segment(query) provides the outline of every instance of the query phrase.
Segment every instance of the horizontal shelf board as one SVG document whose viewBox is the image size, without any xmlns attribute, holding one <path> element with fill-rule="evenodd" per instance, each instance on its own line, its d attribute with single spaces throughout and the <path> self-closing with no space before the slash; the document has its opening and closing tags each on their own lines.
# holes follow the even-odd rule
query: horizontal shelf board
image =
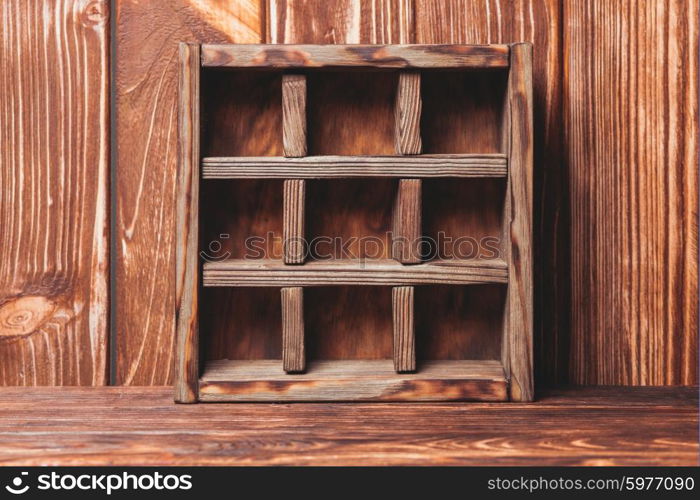
<svg viewBox="0 0 700 500">
<path fill-rule="evenodd" d="M 394 370 L 392 360 L 365 360 L 313 361 L 309 363 L 305 374 L 287 374 L 282 370 L 282 360 L 237 361 L 219 360 L 207 362 L 199 384 L 199 399 L 203 401 L 347 401 L 369 400 L 396 401 L 461 401 L 468 400 L 491 401 L 502 401 L 507 399 L 507 384 L 500 361 L 484 360 L 446 361 L 425 361 L 418 364 L 418 372 L 409 374 L 397 374 Z"/>
<path fill-rule="evenodd" d="M 201 66 L 214 67 L 308 68 L 341 67 L 408 68 L 505 68 L 509 66 L 509 47 L 505 45 L 309 45 L 289 45 L 229 44 L 225 45 L 205 44 L 201 47 Z"/>
<path fill-rule="evenodd" d="M 433 284 L 449 284 L 460 285 L 484 283 L 507 283 L 508 279 L 507 263 L 500 259 L 459 261 L 455 260 L 435 261 L 414 265 L 403 265 L 391 259 L 356 261 L 352 260 L 334 260 L 310 261 L 302 265 L 286 265 L 280 260 L 252 260 L 239 259 L 205 263 L 203 267 L 203 286 L 309 286 L 364 285 L 390 286 Z"/>
<path fill-rule="evenodd" d="M 202 178 L 207 179 L 265 178 L 340 178 L 363 177 L 413 177 L 417 178 L 440 177 L 471 177 L 475 178 L 494 177 L 505 177 L 507 173 L 507 157 L 501 154 L 467 154 L 463 155 L 371 156 L 312 156 L 297 158 L 273 157 L 207 157 L 202 160 Z"/>
</svg>

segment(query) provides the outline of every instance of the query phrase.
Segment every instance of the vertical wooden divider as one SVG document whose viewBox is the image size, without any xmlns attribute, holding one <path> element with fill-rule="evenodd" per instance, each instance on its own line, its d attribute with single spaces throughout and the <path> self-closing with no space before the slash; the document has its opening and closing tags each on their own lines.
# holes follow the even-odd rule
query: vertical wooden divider
<svg viewBox="0 0 700 500">
<path fill-rule="evenodd" d="M 301 74 L 284 74 L 282 79 L 283 147 L 285 157 L 302 157 L 307 155 L 306 86 L 306 76 Z M 282 316 L 283 368 L 286 373 L 303 373 L 306 367 L 305 356 L 303 287 L 281 288 Z M 283 258 L 285 264 L 303 264 L 305 259 L 304 231 L 305 205 L 305 179 L 288 179 L 284 181 L 283 210 Z"/>
<path fill-rule="evenodd" d="M 415 337 L 414 308 L 414 286 L 393 287 L 392 292 L 393 326 L 393 352 L 394 368 L 397 373 L 411 372 L 416 370 Z"/>
<path fill-rule="evenodd" d="M 421 201 L 422 183 L 421 179 L 400 179 L 398 185 L 393 212 L 392 229 L 392 258 L 403 264 L 417 264 L 421 262 L 420 252 L 421 248 Z"/>
<path fill-rule="evenodd" d="M 282 82 L 283 130 L 283 145 L 285 157 L 302 157 L 307 155 L 306 113 L 306 76 L 299 74 L 284 74 Z M 304 260 L 304 217 L 305 183 L 303 179 L 284 180 L 283 221 L 283 242 L 284 254 L 283 258 L 285 264 L 302 264 Z"/>
<path fill-rule="evenodd" d="M 400 179 L 394 209 L 392 228 L 392 258 L 404 264 L 420 263 L 421 213 L 421 179 Z M 420 88 L 420 72 L 414 71 L 401 71 L 399 75 L 396 101 L 395 106 L 395 145 L 396 153 L 400 155 L 420 154 L 422 149 L 420 130 L 421 101 Z"/>
<path fill-rule="evenodd" d="M 304 233 L 305 180 L 301 179 L 286 179 L 283 184 L 283 242 L 284 264 L 303 264 L 305 256 Z"/>
<path fill-rule="evenodd" d="M 422 233 L 421 222 L 422 207 L 421 203 L 422 181 L 418 179 L 400 179 L 395 202 L 392 225 L 392 258 L 404 264 L 416 264 L 421 262 L 420 252 L 421 246 L 420 242 Z M 398 155 L 420 154 L 422 150 L 420 127 L 421 108 L 422 104 L 420 71 L 401 71 L 399 75 L 395 111 L 395 150 Z M 393 325 L 393 346 L 394 368 L 397 373 L 411 372 L 416 370 L 414 314 L 414 287 L 394 287 L 392 291 Z"/>
<path fill-rule="evenodd" d="M 302 74 L 288 74 L 283 74 L 282 83 L 283 131 L 283 148 L 285 157 L 302 157 L 307 155 L 307 132 L 306 109 L 306 76 Z"/>
<path fill-rule="evenodd" d="M 532 45 L 528 43 L 511 44 L 509 78 L 503 124 L 503 148 L 508 157 L 509 172 L 504 206 L 503 239 L 504 258 L 508 264 L 509 280 L 505 309 L 502 351 L 502 360 L 506 375 L 509 379 L 510 399 L 516 401 L 532 401 L 534 397 L 533 376 L 533 347 L 532 272 L 532 179 L 533 157 L 532 82 L 531 66 L 532 62 Z"/>
<path fill-rule="evenodd" d="M 183 403 L 197 402 L 199 372 L 198 359 L 198 292 L 199 282 L 198 233 L 200 146 L 199 102 L 200 96 L 200 45 L 181 43 L 179 47 L 180 78 L 179 82 L 180 88 L 178 114 L 179 145 L 176 208 L 177 212 L 176 241 L 176 322 L 177 361 L 176 366 L 175 401 Z"/>
<path fill-rule="evenodd" d="M 282 82 L 283 132 L 283 145 L 285 157 L 304 157 L 307 153 L 306 116 L 306 75 L 294 74 L 284 74 Z M 304 260 L 304 215 L 305 183 L 303 179 L 284 180 L 283 221 L 283 242 L 284 254 L 283 259 L 285 264 L 302 264 Z"/>
<path fill-rule="evenodd" d="M 300 373 L 305 371 L 304 315 L 303 296 L 303 287 L 281 288 L 283 343 L 283 347 L 282 351 L 284 371 L 290 373 Z"/>
<path fill-rule="evenodd" d="M 420 131 L 420 123 L 422 103 L 421 94 L 421 75 L 419 71 L 410 71 L 406 70 L 399 73 L 395 112 L 396 127 L 395 132 L 395 147 L 397 154 L 420 154 L 422 150 L 422 143 Z"/>
</svg>

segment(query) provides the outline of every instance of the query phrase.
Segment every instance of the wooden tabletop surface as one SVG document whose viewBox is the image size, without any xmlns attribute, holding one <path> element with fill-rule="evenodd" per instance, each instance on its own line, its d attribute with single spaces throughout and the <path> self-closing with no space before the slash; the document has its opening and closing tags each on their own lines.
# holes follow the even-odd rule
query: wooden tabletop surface
<svg viewBox="0 0 700 500">
<path fill-rule="evenodd" d="M 598 388 L 553 390 L 540 395 L 536 403 L 364 404 L 220 404 L 174 405 L 171 388 L 0 388 L 0 465 L 439 465 L 698 465 L 698 388 Z"/>
</svg>

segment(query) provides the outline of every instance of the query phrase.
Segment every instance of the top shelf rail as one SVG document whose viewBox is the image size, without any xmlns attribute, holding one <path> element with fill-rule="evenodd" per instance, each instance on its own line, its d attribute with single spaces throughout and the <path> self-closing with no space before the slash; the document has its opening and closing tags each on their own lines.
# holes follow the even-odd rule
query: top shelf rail
<svg viewBox="0 0 700 500">
<path fill-rule="evenodd" d="M 201 66 L 208 67 L 270 68 L 331 68 L 335 67 L 396 68 L 462 68 L 508 68 L 510 50 L 508 45 L 329 45 L 273 45 L 245 44 L 227 45 L 205 44 L 201 46 Z"/>
</svg>

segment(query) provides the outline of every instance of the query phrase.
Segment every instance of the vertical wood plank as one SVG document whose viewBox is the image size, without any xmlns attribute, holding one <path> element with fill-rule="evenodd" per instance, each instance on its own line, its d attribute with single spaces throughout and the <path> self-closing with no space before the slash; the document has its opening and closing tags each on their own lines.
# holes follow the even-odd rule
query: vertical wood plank
<svg viewBox="0 0 700 500">
<path fill-rule="evenodd" d="M 397 95 L 395 107 L 395 143 L 396 153 L 401 155 L 420 154 L 422 149 L 420 130 L 421 100 L 421 94 L 420 71 L 401 71 L 399 74 Z"/>
<path fill-rule="evenodd" d="M 415 334 L 414 309 L 414 287 L 410 286 L 393 287 L 392 292 L 393 326 L 393 352 L 394 368 L 397 373 L 403 373 L 416 371 Z"/>
<path fill-rule="evenodd" d="M 305 259 L 305 248 L 304 241 L 305 231 L 304 227 L 305 209 L 305 180 L 301 179 L 289 179 L 284 181 L 283 188 L 283 238 L 284 264 L 302 264 Z"/>
<path fill-rule="evenodd" d="M 282 89 L 283 127 L 283 140 L 284 156 L 289 157 L 301 157 L 306 156 L 307 152 L 306 93 L 306 76 L 299 74 L 283 74 Z"/>
<path fill-rule="evenodd" d="M 528 41 L 534 44 L 533 82 L 535 150 L 534 155 L 533 199 L 537 201 L 534 207 L 534 246 L 535 354 L 538 380 L 551 384 L 566 383 L 573 354 L 570 349 L 570 336 L 569 319 L 571 309 L 570 294 L 572 283 L 569 273 L 569 255 L 570 224 L 568 196 L 568 172 L 564 158 L 562 102 L 562 58 L 561 27 L 562 9 L 560 0 L 545 0 L 536 2 L 501 0 L 415 0 L 415 13 L 416 43 L 508 43 Z M 578 26 L 586 26 L 585 18 L 580 18 Z"/>
<path fill-rule="evenodd" d="M 506 195 L 508 199 L 505 223 L 509 229 L 506 244 L 510 246 L 507 255 L 509 282 L 506 302 L 507 334 L 507 358 L 510 381 L 509 388 L 511 401 L 532 401 L 534 394 L 533 367 L 532 255 L 532 170 L 533 166 L 532 81 L 532 44 L 518 43 L 511 46 L 511 62 L 508 85 L 510 135 L 509 156 L 509 175 Z"/>
<path fill-rule="evenodd" d="M 199 145 L 200 117 L 200 45 L 181 43 L 179 49 L 180 74 L 178 116 L 178 165 L 176 207 L 177 214 L 176 235 L 176 362 L 175 401 L 183 403 L 197 402 L 199 369 L 198 364 L 198 335 L 199 241 L 199 177 L 200 149 Z"/>
<path fill-rule="evenodd" d="M 284 371 L 290 373 L 301 373 L 305 371 L 304 311 L 303 298 L 303 287 L 281 288 L 282 314 L 282 330 L 283 346 L 282 350 L 283 364 Z"/>
<path fill-rule="evenodd" d="M 104 385 L 108 382 L 109 193 L 109 6 L 106 0 L 79 2 L 68 0 L 6 0 L 0 3 L 0 157 L 0 374 L 0 385 Z"/>
<path fill-rule="evenodd" d="M 395 204 L 393 216 L 393 225 L 392 258 L 406 264 L 420 262 L 421 214 L 422 210 L 421 201 L 421 179 L 400 179 Z M 396 101 L 395 106 L 395 144 L 396 154 L 421 154 L 420 118 L 421 110 L 420 79 L 420 72 L 414 71 L 401 71 L 399 75 Z"/>
<path fill-rule="evenodd" d="M 362 43 L 369 44 L 395 44 L 414 43 L 413 0 L 265 0 L 267 9 L 267 43 L 287 43 L 348 44 Z"/>
<path fill-rule="evenodd" d="M 697 213 L 698 205 L 698 2 L 687 0 L 638 1 L 565 0 L 564 4 L 564 82 L 567 159 L 571 179 L 572 293 L 571 358 L 568 378 L 576 384 L 621 384 L 628 385 L 697 384 L 698 357 Z"/>
<path fill-rule="evenodd" d="M 421 199 L 422 183 L 420 179 L 400 179 L 397 192 L 393 214 L 392 229 L 392 258 L 405 264 L 421 263 Z"/>
<path fill-rule="evenodd" d="M 175 324 L 175 201 L 177 161 L 177 112 L 178 42 L 237 43 L 260 43 L 263 24 L 260 0 L 238 0 L 234 2 L 220 2 L 216 0 L 117 0 L 116 5 L 116 62 L 115 66 L 117 174 L 115 180 L 115 246 L 116 250 L 115 267 L 115 383 L 127 385 L 163 385 L 173 383 Z"/>
</svg>

